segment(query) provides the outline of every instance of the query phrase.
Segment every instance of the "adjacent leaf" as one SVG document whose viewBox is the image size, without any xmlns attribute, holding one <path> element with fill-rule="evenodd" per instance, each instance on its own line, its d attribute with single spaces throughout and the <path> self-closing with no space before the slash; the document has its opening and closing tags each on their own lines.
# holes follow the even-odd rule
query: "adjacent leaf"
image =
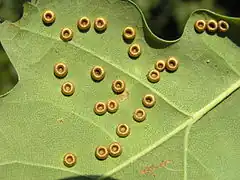
<svg viewBox="0 0 240 180">
<path fill-rule="evenodd" d="M 140 8 L 143 12 L 151 31 L 159 37 L 170 40 L 174 40 L 178 38 L 182 35 L 185 25 L 191 13 L 197 9 L 207 9 L 219 13 L 223 15 L 227 15 L 239 17 L 234 9 L 239 6 L 236 1 L 227 1 L 229 2 L 218 0 L 176 0 L 178 1 L 172 0 L 133 0 Z"/>
<path fill-rule="evenodd" d="M 16 22 L 21 16 L 23 12 L 23 3 L 31 0 L 0 0 L 0 17 L 1 21 L 7 20 Z"/>
<path fill-rule="evenodd" d="M 1 44 L 0 45 L 0 94 L 4 94 L 9 91 L 9 90 L 13 88 L 13 87 L 17 82 L 17 76 L 16 72 L 14 68 L 10 62 L 10 61 Z"/>
<path fill-rule="evenodd" d="M 240 144 L 238 140 L 240 134 L 238 130 L 240 113 L 239 108 L 240 65 L 239 54 L 240 38 L 237 33 L 240 28 L 240 19 L 224 17 L 205 10 L 199 10 L 193 13 L 187 23 L 181 39 L 174 41 L 165 41 L 156 37 L 151 33 L 141 12 L 131 1 L 107 0 L 98 1 L 94 0 L 70 1 L 44 0 L 34 4 L 26 4 L 24 16 L 16 23 L 5 22 L 1 26 L 0 37 L 2 44 L 18 73 L 20 79 L 17 85 L 8 94 L 0 98 L 0 130 L 1 134 L 0 149 L 0 179 L 56 179 L 82 175 L 99 175 L 103 178 L 109 176 L 120 179 L 159 179 L 179 180 L 226 179 L 236 180 L 240 178 L 237 163 L 240 159 L 239 150 Z M 225 19 L 230 25 L 230 29 L 224 37 L 217 35 L 197 34 L 192 26 L 197 19 L 213 19 Z M 170 56 L 174 56 L 180 61 L 180 68 L 174 73 L 163 72 L 159 83 L 153 84 L 149 82 L 146 77 L 147 72 L 153 68 L 155 62 L 159 59 L 166 59 Z M 102 16 L 108 20 L 108 30 L 102 34 L 97 34 L 92 27 L 88 33 L 80 33 L 76 26 L 77 20 L 83 16 L 88 16 L 92 21 L 97 17 Z M 137 34 L 135 41 L 142 47 L 142 54 L 137 60 L 130 60 L 127 52 L 129 45 L 124 42 L 121 37 L 122 31 L 125 26 L 132 26 L 136 28 Z M 109 158 L 104 161 L 97 160 L 93 154 L 97 145 L 108 145 L 114 141 L 120 142 L 123 148 L 123 154 L 118 158 Z M 137 108 L 142 107 L 141 100 L 146 93 L 152 93 L 156 98 L 156 105 L 150 109 L 146 109 L 147 115 L 146 121 L 139 123 L 132 120 L 132 113 Z M 121 104 L 116 114 L 106 114 L 100 117 L 95 115 L 93 111 L 94 104 L 99 101 L 105 102 L 110 99 L 115 99 Z M 90 71 L 94 65 L 101 65 L 106 70 L 106 77 L 102 82 L 96 83 L 91 80 Z M 69 73 L 66 78 L 59 80 L 53 74 L 53 67 L 56 62 L 65 62 L 69 68 Z M 41 20 L 41 13 L 47 9 L 52 9 L 56 14 L 56 22 L 50 27 L 44 26 Z M 116 79 L 121 79 L 126 82 L 127 90 L 121 95 L 114 95 L 111 89 L 111 82 Z M 60 89 L 62 84 L 67 81 L 75 83 L 76 91 L 74 95 L 70 97 L 63 96 Z M 131 134 L 126 138 L 119 138 L 116 134 L 116 126 L 120 123 L 127 123 L 131 129 Z M 59 34 L 62 27 L 72 28 L 74 32 L 74 39 L 67 43 L 61 41 Z M 77 154 L 77 164 L 71 168 L 65 167 L 63 163 L 63 155 L 68 152 Z"/>
</svg>

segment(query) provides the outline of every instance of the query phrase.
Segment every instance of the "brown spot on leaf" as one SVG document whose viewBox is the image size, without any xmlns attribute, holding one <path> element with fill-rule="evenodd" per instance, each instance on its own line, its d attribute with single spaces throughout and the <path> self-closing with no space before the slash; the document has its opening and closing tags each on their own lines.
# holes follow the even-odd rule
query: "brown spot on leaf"
<svg viewBox="0 0 240 180">
<path fill-rule="evenodd" d="M 128 99 L 129 95 L 129 93 L 128 89 L 124 89 L 126 90 L 121 94 L 118 95 L 116 99 L 117 102 L 119 103 L 124 101 Z"/>
<path fill-rule="evenodd" d="M 59 123 L 63 123 L 65 121 L 61 119 L 58 119 L 57 122 Z"/>
</svg>

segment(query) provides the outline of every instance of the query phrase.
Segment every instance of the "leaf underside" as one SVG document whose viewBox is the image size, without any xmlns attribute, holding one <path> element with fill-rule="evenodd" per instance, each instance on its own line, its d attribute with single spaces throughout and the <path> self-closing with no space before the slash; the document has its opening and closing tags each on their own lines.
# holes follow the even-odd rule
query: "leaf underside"
<svg viewBox="0 0 240 180">
<path fill-rule="evenodd" d="M 1 25 L 0 36 L 1 43 L 19 75 L 19 82 L 11 91 L 0 98 L 0 132 L 1 136 L 0 145 L 0 179 L 56 179 L 82 175 L 98 175 L 103 178 L 109 176 L 119 179 L 137 179 L 202 180 L 223 180 L 227 179 L 236 180 L 240 178 L 238 163 L 240 159 L 239 150 L 240 144 L 238 140 L 240 136 L 239 126 L 240 74 L 240 38 L 237 34 L 240 30 L 240 19 L 225 17 L 206 10 L 199 10 L 193 13 L 187 22 L 182 37 L 175 41 L 165 41 L 154 36 L 149 29 L 141 12 L 131 1 L 105 0 L 72 0 L 68 1 L 46 0 L 33 4 L 25 4 L 23 17 L 16 23 L 5 22 Z M 166 60 L 170 56 L 175 56 L 180 62 L 179 68 L 175 73 L 162 72 L 160 82 L 155 84 L 150 83 L 146 77 L 147 72 L 154 68 L 154 63 L 160 59 Z M 211 35 L 207 33 L 197 34 L 192 26 L 197 19 L 205 19 L 226 20 L 231 27 L 225 35 L 217 34 Z M 102 16 L 108 20 L 108 28 L 104 34 L 97 34 L 92 27 L 87 33 L 80 33 L 76 26 L 77 20 L 83 16 L 88 16 L 92 22 L 97 17 Z M 127 26 L 135 27 L 137 34 L 134 42 L 140 44 L 143 54 L 136 60 L 129 59 L 127 51 L 130 45 L 125 43 L 122 39 L 122 30 Z M 104 161 L 97 160 L 94 155 L 96 146 L 101 145 L 106 146 L 115 141 L 120 143 L 124 150 L 121 156 L 117 158 L 108 158 Z M 147 119 L 141 123 L 133 122 L 132 115 L 136 108 L 143 108 L 141 100 L 145 94 L 153 94 L 156 99 L 156 104 L 153 108 L 145 109 L 147 113 Z M 99 101 L 105 102 L 110 99 L 116 99 L 120 105 L 117 113 L 100 116 L 95 115 L 93 111 L 94 104 Z M 58 62 L 65 62 L 69 69 L 68 75 L 63 79 L 57 79 L 53 74 L 53 65 Z M 102 66 L 106 72 L 106 77 L 99 83 L 92 81 L 90 75 L 90 69 L 96 65 Z M 42 23 L 41 15 L 48 8 L 56 13 L 56 22 L 51 26 L 47 27 Z M 126 91 L 120 95 L 115 95 L 111 89 L 111 82 L 116 79 L 124 80 L 126 84 Z M 69 97 L 63 96 L 61 92 L 61 85 L 67 81 L 73 82 L 76 88 L 74 95 Z M 71 152 L 77 155 L 77 164 L 71 168 L 64 167 L 63 157 L 66 152 Z M 73 41 L 63 42 L 58 35 L 62 27 L 70 27 L 74 33 Z M 126 123 L 131 129 L 131 134 L 125 138 L 119 138 L 116 134 L 116 126 L 121 123 Z M 157 166 L 163 161 L 169 161 L 168 165 L 161 168 Z"/>
</svg>

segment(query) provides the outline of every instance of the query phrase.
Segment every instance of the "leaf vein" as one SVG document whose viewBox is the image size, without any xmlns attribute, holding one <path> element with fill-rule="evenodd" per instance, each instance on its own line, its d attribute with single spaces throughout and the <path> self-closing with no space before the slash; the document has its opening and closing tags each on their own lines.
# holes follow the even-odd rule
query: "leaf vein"
<svg viewBox="0 0 240 180">
<path fill-rule="evenodd" d="M 193 124 L 192 124 L 188 125 L 188 126 L 185 131 L 184 142 L 184 154 L 183 158 L 185 159 L 183 159 L 184 165 L 184 180 L 187 180 L 187 174 L 188 176 L 187 171 L 187 166 L 188 168 L 187 164 L 188 156 L 187 157 L 188 153 L 188 143 L 190 130 Z"/>
<path fill-rule="evenodd" d="M 41 167 L 48 168 L 52 169 L 59 170 L 72 173 L 76 175 L 80 175 L 77 171 L 69 170 L 71 169 L 66 169 L 58 167 L 50 166 L 51 165 L 46 165 L 34 163 L 30 163 L 22 161 L 10 161 L 12 162 L 8 162 L 0 163 L 0 166 L 8 165 L 19 164 L 30 166 Z"/>
<path fill-rule="evenodd" d="M 220 103 L 223 101 L 230 95 L 234 92 L 239 89 L 240 85 L 240 80 L 239 80 L 231 86 L 225 91 L 207 105 L 203 108 L 197 112 L 190 118 L 185 122 L 163 137 L 147 148 L 142 151 L 138 153 L 134 156 L 130 158 L 120 165 L 116 167 L 110 171 L 105 173 L 102 177 L 102 179 L 103 179 L 108 176 L 110 176 L 115 173 L 134 162 L 146 154 L 159 146 L 165 142 L 179 132 L 189 126 L 193 124 L 203 117 L 203 116 L 214 108 Z"/>
<path fill-rule="evenodd" d="M 188 151 L 189 155 L 191 155 L 203 168 L 207 171 L 205 172 L 209 172 L 207 173 L 212 176 L 214 179 L 215 180 L 219 179 L 213 175 L 213 174 L 207 166 L 198 159 L 195 155 L 190 152 L 192 151 Z"/>
<path fill-rule="evenodd" d="M 60 108 L 64 111 L 67 111 L 72 114 L 76 116 L 84 121 L 89 122 L 87 123 L 93 124 L 93 125 L 101 130 L 103 130 L 101 131 L 107 134 L 105 135 L 108 135 L 111 139 L 112 141 L 116 141 L 116 140 L 106 129 L 101 126 L 100 126 L 93 121 L 89 119 L 84 116 L 80 115 L 80 114 L 70 110 L 66 107 L 64 105 L 64 107 L 60 105 L 57 105 L 49 101 L 39 99 L 35 99 L 33 100 L 29 100 L 25 103 L 34 102 L 38 102 L 36 101 L 47 103 L 59 108 Z M 17 104 L 20 102 L 18 101 L 8 101 L 4 103 L 8 104 Z M 25 102 L 21 101 L 21 105 L 22 104 Z"/>
</svg>

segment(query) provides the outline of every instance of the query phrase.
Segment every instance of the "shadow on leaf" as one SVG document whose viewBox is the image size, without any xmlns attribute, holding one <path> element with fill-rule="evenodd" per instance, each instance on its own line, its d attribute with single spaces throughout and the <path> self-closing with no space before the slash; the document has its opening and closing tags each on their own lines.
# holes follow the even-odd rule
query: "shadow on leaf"
<svg viewBox="0 0 240 180">
<path fill-rule="evenodd" d="M 16 85 L 18 81 L 18 77 L 17 73 L 4 49 L 1 43 L 0 44 L 0 97 L 8 92 Z"/>
</svg>

